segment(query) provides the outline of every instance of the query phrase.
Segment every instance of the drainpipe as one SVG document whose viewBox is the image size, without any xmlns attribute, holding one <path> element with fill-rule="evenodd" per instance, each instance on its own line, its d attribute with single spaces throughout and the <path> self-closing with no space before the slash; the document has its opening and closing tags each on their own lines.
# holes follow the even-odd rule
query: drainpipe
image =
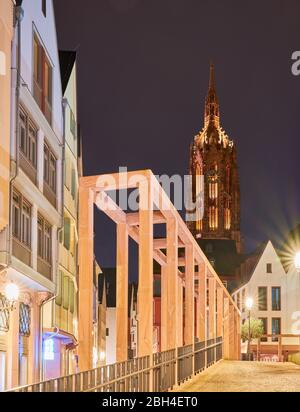
<svg viewBox="0 0 300 412">
<path fill-rule="evenodd" d="M 12 189 L 13 183 L 16 178 L 18 174 L 19 168 L 19 130 L 18 126 L 19 112 L 20 88 L 21 82 L 21 22 L 24 16 L 24 9 L 20 6 L 15 6 L 14 13 L 14 28 L 17 32 L 17 45 L 16 42 L 16 33 L 13 44 L 14 50 L 14 63 L 15 67 L 11 69 L 16 70 L 16 74 L 15 103 L 15 115 L 14 124 L 10 125 L 14 127 L 15 144 L 16 150 L 15 166 L 14 175 L 10 177 L 9 197 L 10 201 L 9 214 L 9 221 L 8 236 L 7 240 L 8 244 L 7 247 L 8 255 L 7 264 L 8 268 L 11 264 L 12 248 L 12 227 L 11 223 L 12 219 Z M 12 111 L 13 113 L 13 106 Z"/>
</svg>

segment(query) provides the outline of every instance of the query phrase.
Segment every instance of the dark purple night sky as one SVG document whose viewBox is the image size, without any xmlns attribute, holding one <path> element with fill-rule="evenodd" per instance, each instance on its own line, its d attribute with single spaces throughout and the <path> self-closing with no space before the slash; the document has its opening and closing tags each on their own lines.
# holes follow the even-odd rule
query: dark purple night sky
<svg viewBox="0 0 300 412">
<path fill-rule="evenodd" d="M 300 76 L 296 77 L 291 74 L 292 52 L 300 49 L 300 2 L 296 0 L 254 0 L 247 2 L 235 0 L 86 0 L 55 0 L 55 5 L 59 47 L 78 51 L 78 81 L 79 115 L 84 141 L 84 171 L 86 175 L 117 171 L 119 166 L 127 166 L 129 170 L 149 168 L 157 174 L 186 174 L 188 168 L 189 146 L 193 137 L 203 126 L 204 101 L 208 85 L 209 61 L 215 62 L 217 90 L 220 104 L 222 126 L 237 145 L 241 188 L 242 231 L 247 249 L 251 250 L 259 242 L 269 238 L 275 241 L 300 220 L 300 147 L 299 122 Z M 103 223 L 97 214 L 96 225 L 96 252 L 101 266 L 113 265 L 111 250 L 113 225 Z"/>
</svg>

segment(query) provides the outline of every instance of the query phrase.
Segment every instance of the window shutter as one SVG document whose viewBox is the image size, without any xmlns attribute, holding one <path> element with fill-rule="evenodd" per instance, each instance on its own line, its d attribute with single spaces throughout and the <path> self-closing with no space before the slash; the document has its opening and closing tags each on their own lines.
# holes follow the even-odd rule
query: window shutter
<svg viewBox="0 0 300 412">
<path fill-rule="evenodd" d="M 67 250 L 71 249 L 70 248 L 70 218 L 66 217 L 64 219 L 64 245 Z"/>
<path fill-rule="evenodd" d="M 58 273 L 57 285 L 58 287 L 56 299 L 56 304 L 60 306 L 61 306 L 62 302 L 62 298 L 63 280 L 63 273 L 60 269 Z"/>
<path fill-rule="evenodd" d="M 63 307 L 66 309 L 70 308 L 69 307 L 69 278 L 66 276 L 64 276 L 63 285 Z"/>
<path fill-rule="evenodd" d="M 74 313 L 74 302 L 75 298 L 74 293 L 75 292 L 74 288 L 74 284 L 72 280 L 69 281 L 70 286 L 69 307 L 71 313 Z"/>
</svg>

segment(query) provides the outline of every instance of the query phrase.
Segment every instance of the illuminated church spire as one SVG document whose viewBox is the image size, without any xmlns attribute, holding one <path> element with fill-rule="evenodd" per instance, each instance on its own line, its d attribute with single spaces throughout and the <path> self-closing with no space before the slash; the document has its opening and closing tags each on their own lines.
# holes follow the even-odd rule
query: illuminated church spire
<svg viewBox="0 0 300 412">
<path fill-rule="evenodd" d="M 205 117 L 204 122 L 206 128 L 209 124 L 213 124 L 215 127 L 219 127 L 220 123 L 219 122 L 219 106 L 218 101 L 215 84 L 214 67 L 213 63 L 211 63 L 210 68 L 209 87 L 205 103 Z"/>
</svg>

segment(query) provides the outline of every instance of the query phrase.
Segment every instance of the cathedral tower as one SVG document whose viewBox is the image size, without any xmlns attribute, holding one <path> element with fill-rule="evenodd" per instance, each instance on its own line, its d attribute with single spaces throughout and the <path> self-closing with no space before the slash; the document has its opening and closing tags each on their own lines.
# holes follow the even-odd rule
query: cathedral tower
<svg viewBox="0 0 300 412">
<path fill-rule="evenodd" d="M 199 193 L 199 186 L 195 177 L 202 174 L 204 178 L 204 195 L 203 199 L 204 211 L 202 219 L 198 216 L 194 221 L 188 223 L 191 230 L 195 237 L 199 240 L 199 244 L 203 247 L 204 240 L 211 240 L 212 244 L 216 245 L 217 241 L 222 241 L 218 247 L 222 249 L 227 248 L 229 243 L 232 244 L 237 253 L 241 253 L 240 216 L 240 195 L 236 148 L 235 144 L 228 136 L 220 125 L 220 110 L 216 90 L 214 74 L 214 67 L 211 63 L 210 70 L 209 87 L 205 103 L 204 122 L 204 126 L 200 132 L 193 139 L 190 150 L 190 167 L 189 172 L 193 177 L 193 183 L 192 188 L 194 200 Z M 226 244 L 226 240 L 230 242 Z"/>
</svg>

